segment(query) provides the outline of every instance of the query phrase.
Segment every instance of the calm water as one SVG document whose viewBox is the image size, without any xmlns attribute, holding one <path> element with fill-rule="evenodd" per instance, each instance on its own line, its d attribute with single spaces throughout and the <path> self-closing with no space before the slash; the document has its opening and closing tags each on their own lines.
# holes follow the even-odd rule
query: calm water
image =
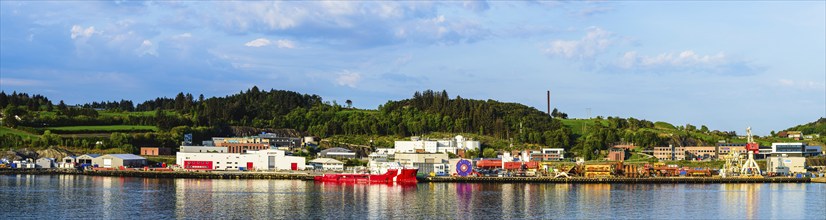
<svg viewBox="0 0 826 220">
<path fill-rule="evenodd" d="M 385 185 L 333 184 L 286 180 L 227 180 L 157 179 L 79 176 L 0 175 L 0 219 L 36 218 L 59 219 L 73 218 L 138 219 L 176 218 L 289 219 L 500 219 L 652 219 L 678 218 L 683 219 L 826 219 L 826 184 L 709 184 L 639 185 L 617 184 L 489 184 L 423 183 L 411 185 Z"/>
</svg>

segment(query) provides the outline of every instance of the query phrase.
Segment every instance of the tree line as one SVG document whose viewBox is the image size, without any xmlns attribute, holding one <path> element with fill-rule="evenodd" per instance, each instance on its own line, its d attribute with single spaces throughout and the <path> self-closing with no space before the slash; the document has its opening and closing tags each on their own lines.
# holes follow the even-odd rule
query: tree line
<svg viewBox="0 0 826 220">
<path fill-rule="evenodd" d="M 467 133 L 490 136 L 520 146 L 543 146 L 568 149 L 590 159 L 617 143 L 634 143 L 641 146 L 662 146 L 675 141 L 714 141 L 702 139 L 701 135 L 719 137 L 704 126 L 699 129 L 689 125 L 681 128 L 686 132 L 674 134 L 683 139 L 663 136 L 654 129 L 656 123 L 632 118 L 626 119 L 616 117 L 596 118 L 600 122 L 590 126 L 587 132 L 575 132 L 561 122 L 568 115 L 555 109 L 551 115 L 525 105 L 488 100 L 465 99 L 459 96 L 451 98 L 446 91 L 436 91 L 428 90 L 414 93 L 411 99 L 391 101 L 379 106 L 377 110 L 362 110 L 340 105 L 335 102 L 323 101 L 320 96 L 281 90 L 262 91 L 255 87 L 232 95 L 207 98 L 200 94 L 197 99 L 191 94 L 179 93 L 173 98 L 161 98 L 145 101 L 134 107 L 130 100 L 94 102 L 78 106 L 67 107 L 61 100 L 55 107 L 47 97 L 16 92 L 9 95 L 0 91 L 0 105 L 4 106 L 4 126 L 33 130 L 39 134 L 46 134 L 44 127 L 84 125 L 156 125 L 161 131 L 152 133 L 150 138 L 143 134 L 127 134 L 125 138 L 120 134 L 108 138 L 109 143 L 127 143 L 131 146 L 154 144 L 161 145 L 178 145 L 181 132 L 194 132 L 197 139 L 205 139 L 212 135 L 228 135 L 229 126 L 247 126 L 261 128 L 290 128 L 312 136 L 327 137 L 338 135 L 372 135 L 404 137 L 414 135 L 425 135 L 432 132 Z M 40 139 L 26 143 L 22 140 L 9 138 L 4 135 L 1 140 L 4 146 L 10 143 L 36 145 L 53 144 L 57 141 L 44 141 Z M 78 145 L 89 148 L 92 140 L 83 143 L 82 138 L 70 138 L 60 143 L 71 146 Z M 101 114 L 95 109 L 113 112 L 122 112 L 126 114 Z M 11 122 L 10 115 L 22 117 L 19 121 Z M 131 112 L 148 112 L 152 114 L 127 114 Z"/>
</svg>

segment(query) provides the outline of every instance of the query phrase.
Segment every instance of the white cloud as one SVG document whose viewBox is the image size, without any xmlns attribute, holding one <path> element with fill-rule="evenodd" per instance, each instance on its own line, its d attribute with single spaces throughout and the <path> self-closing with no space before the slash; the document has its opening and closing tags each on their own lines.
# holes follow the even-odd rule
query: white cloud
<svg viewBox="0 0 826 220">
<path fill-rule="evenodd" d="M 74 25 L 71 29 L 71 39 L 83 38 L 87 38 L 92 36 L 95 32 L 95 28 L 92 26 L 89 27 L 84 29 L 84 28 L 78 25 Z"/>
<path fill-rule="evenodd" d="M 184 34 L 175 35 L 171 37 L 174 40 L 180 40 L 190 38 L 192 37 L 192 34 L 190 33 L 182 33 Z"/>
<path fill-rule="evenodd" d="M 295 47 L 295 43 L 289 40 L 288 40 L 280 39 L 282 40 L 277 40 L 276 43 L 277 47 L 279 48 L 294 49 Z"/>
<path fill-rule="evenodd" d="M 268 46 L 273 44 L 273 42 L 265 38 L 260 38 L 253 40 L 246 43 L 244 45 L 248 47 L 263 47 Z M 279 39 L 274 42 L 274 45 L 279 48 L 290 49 L 292 49 L 296 48 L 295 42 L 289 40 L 283 39 Z"/>
<path fill-rule="evenodd" d="M 156 57 L 158 56 L 157 47 L 157 46 L 152 43 L 152 42 L 148 40 L 145 40 L 141 43 L 140 47 L 136 49 L 138 56 L 151 55 Z"/>
<path fill-rule="evenodd" d="M 613 34 L 598 27 L 592 27 L 587 30 L 587 34 L 578 40 L 552 40 L 544 50 L 545 53 L 552 56 L 557 56 L 572 59 L 577 59 L 592 58 L 604 50 L 613 43 L 612 36 Z"/>
<path fill-rule="evenodd" d="M 271 44 L 271 42 L 267 39 L 263 38 L 259 38 L 246 43 L 245 42 L 245 46 L 252 47 L 261 47 L 266 46 Z"/>
<path fill-rule="evenodd" d="M 654 56 L 637 55 L 639 54 L 635 51 L 630 51 L 625 53 L 621 59 L 619 66 L 627 69 L 632 68 L 652 68 L 668 66 L 679 67 L 711 67 L 724 65 L 729 63 L 727 56 L 722 52 L 712 55 L 700 55 L 691 50 L 687 50 L 677 53 L 664 53 Z"/>
<path fill-rule="evenodd" d="M 622 57 L 618 59 L 614 67 L 619 68 L 614 70 L 641 72 L 657 72 L 661 73 L 688 72 L 714 73 L 732 75 L 747 75 L 754 74 L 762 70 L 762 68 L 754 66 L 747 61 L 733 58 L 722 52 L 714 54 L 699 54 L 691 50 L 684 50 L 686 51 L 663 53 L 651 56 L 645 55 L 641 55 L 635 51 L 627 51 Z"/>
<path fill-rule="evenodd" d="M 339 85 L 344 86 L 348 86 L 354 88 L 355 88 L 357 83 L 361 80 L 361 74 L 356 72 L 352 72 L 348 70 L 346 70 L 337 74 L 338 76 L 335 81 Z"/>
<path fill-rule="evenodd" d="M 487 7 L 483 2 L 472 2 L 464 4 L 445 4 L 429 2 L 341 1 L 308 1 L 304 2 L 263 2 L 225 3 L 222 12 L 208 18 L 225 31 L 237 34 L 255 33 L 260 34 L 271 34 L 276 32 L 281 36 L 296 38 L 313 38 L 316 42 L 359 47 L 369 47 L 413 41 L 446 43 L 471 42 L 487 37 L 491 33 L 474 19 L 457 15 L 452 19 L 446 15 L 442 16 L 437 13 L 440 6 L 447 6 L 462 10 L 475 10 Z"/>
<path fill-rule="evenodd" d="M 816 90 L 823 91 L 826 87 L 826 83 L 812 81 L 802 80 L 780 79 L 779 78 L 778 83 L 778 84 L 785 87 L 789 87 L 794 88 L 808 90 Z"/>
</svg>

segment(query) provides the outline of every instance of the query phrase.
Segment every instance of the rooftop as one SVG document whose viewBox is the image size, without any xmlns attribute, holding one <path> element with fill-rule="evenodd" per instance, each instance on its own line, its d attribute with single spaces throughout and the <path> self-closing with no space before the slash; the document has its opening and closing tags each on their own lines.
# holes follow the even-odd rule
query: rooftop
<svg viewBox="0 0 826 220">
<path fill-rule="evenodd" d="M 317 158 L 308 162 L 311 163 L 316 163 L 329 164 L 333 163 L 334 164 L 343 164 L 343 162 L 330 158 Z"/>
<path fill-rule="evenodd" d="M 126 160 L 143 160 L 146 158 L 142 157 L 132 154 L 108 154 L 111 156 Z"/>
</svg>

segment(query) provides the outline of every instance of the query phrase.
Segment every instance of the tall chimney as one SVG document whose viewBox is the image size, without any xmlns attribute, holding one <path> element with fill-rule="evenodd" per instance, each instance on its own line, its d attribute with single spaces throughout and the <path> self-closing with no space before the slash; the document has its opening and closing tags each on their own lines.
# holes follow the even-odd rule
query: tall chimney
<svg viewBox="0 0 826 220">
<path fill-rule="evenodd" d="M 550 94 L 550 90 L 548 90 L 547 93 L 547 112 L 550 116 L 551 115 Z"/>
</svg>

